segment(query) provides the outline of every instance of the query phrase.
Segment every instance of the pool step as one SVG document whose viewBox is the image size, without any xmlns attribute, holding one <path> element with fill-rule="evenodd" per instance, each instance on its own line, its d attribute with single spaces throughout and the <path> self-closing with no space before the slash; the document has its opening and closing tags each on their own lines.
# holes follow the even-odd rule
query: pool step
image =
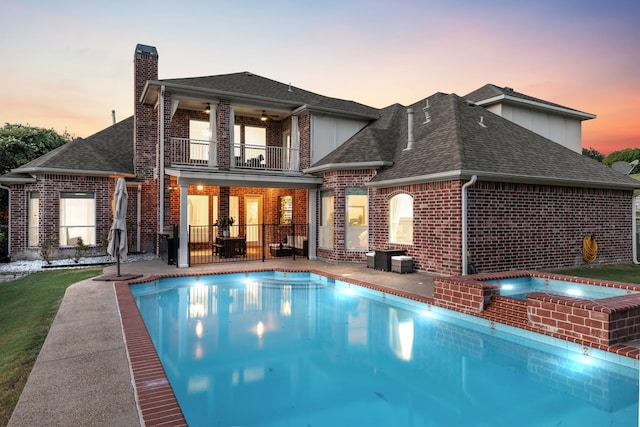
<svg viewBox="0 0 640 427">
<path fill-rule="evenodd" d="M 528 323 L 526 301 L 507 297 L 497 296 L 491 302 L 482 313 L 480 316 L 489 320 L 521 328 L 525 328 Z"/>
</svg>

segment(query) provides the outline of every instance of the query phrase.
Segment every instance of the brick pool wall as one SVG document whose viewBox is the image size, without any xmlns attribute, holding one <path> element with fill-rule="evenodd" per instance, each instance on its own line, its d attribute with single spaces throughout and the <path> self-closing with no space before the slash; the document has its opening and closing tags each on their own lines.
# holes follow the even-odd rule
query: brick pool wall
<svg viewBox="0 0 640 427">
<path fill-rule="evenodd" d="M 434 300 L 439 306 L 467 313 L 478 313 L 483 311 L 486 305 L 490 301 L 492 297 L 499 294 L 499 286 L 486 283 L 478 282 L 471 280 L 465 281 L 458 278 L 451 280 L 447 278 L 434 278 Z"/>
<path fill-rule="evenodd" d="M 608 298 L 592 300 L 545 293 L 527 294 L 527 330 L 586 345 L 601 349 L 609 349 L 613 346 L 640 339 L 640 293 L 631 294 Z M 484 281 L 488 280 L 523 277 L 528 276 L 552 279 L 605 287 L 614 287 L 634 291 L 640 291 L 640 285 L 615 282 L 528 271 L 514 271 L 510 272 L 489 273 L 448 278 L 434 278 L 434 304 L 446 308 L 482 316 L 485 308 L 499 293 L 499 286 Z"/>
<path fill-rule="evenodd" d="M 600 347 L 614 345 L 622 342 L 640 339 L 640 295 L 636 294 L 614 297 L 596 301 L 555 295 L 532 294 L 527 297 L 527 309 L 530 327 L 566 339 L 571 338 Z"/>
</svg>

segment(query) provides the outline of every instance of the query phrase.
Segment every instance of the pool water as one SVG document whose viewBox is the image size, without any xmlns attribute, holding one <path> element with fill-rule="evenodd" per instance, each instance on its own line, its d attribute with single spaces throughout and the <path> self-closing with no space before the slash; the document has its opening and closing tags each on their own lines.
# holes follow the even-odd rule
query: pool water
<svg viewBox="0 0 640 427">
<path fill-rule="evenodd" d="M 163 279 L 130 287 L 189 426 L 558 426 L 636 426 L 638 422 L 638 375 L 635 363 L 618 364 L 467 321 L 463 315 L 308 273 L 265 272 Z"/>
<path fill-rule="evenodd" d="M 485 282 L 500 285 L 500 295 L 520 299 L 526 299 L 526 294 L 546 292 L 554 294 L 594 300 L 618 296 L 635 293 L 634 291 L 612 287 L 597 286 L 566 281 L 537 277 L 526 276 L 515 278 L 488 280 Z"/>
</svg>

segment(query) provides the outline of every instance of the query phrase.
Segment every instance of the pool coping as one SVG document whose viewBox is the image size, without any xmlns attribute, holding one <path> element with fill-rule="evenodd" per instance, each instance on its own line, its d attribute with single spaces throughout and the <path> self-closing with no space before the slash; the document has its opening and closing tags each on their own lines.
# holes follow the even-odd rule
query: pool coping
<svg viewBox="0 0 640 427">
<path fill-rule="evenodd" d="M 186 420 L 164 370 L 131 292 L 130 286 L 154 281 L 165 278 L 174 278 L 210 275 L 267 272 L 305 273 L 316 274 L 336 280 L 360 286 L 386 294 L 392 295 L 480 318 L 484 317 L 479 313 L 473 313 L 441 305 L 433 298 L 408 292 L 321 270 L 302 268 L 304 269 L 275 268 L 251 268 L 240 270 L 225 270 L 213 272 L 190 272 L 152 275 L 136 280 L 114 282 L 117 304 L 121 318 L 123 337 L 129 362 L 135 397 L 142 424 L 148 426 L 187 426 Z M 622 344 L 618 344 L 603 350 L 625 357 L 640 360 L 640 349 Z M 525 328 L 523 330 L 553 337 L 553 334 L 546 334 L 536 330 Z M 505 326 L 512 326 L 522 330 L 523 328 L 504 322 Z M 584 344 L 574 340 L 578 344 Z"/>
</svg>

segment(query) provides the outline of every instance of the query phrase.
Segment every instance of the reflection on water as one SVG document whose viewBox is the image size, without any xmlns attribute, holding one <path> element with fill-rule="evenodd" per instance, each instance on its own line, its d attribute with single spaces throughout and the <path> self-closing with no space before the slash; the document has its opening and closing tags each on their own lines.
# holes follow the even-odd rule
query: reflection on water
<svg viewBox="0 0 640 427">
<path fill-rule="evenodd" d="M 314 283 L 300 275 L 288 282 L 274 278 L 270 272 L 230 281 L 222 276 L 204 276 L 194 286 L 172 279 L 176 287 L 165 286 L 165 282 L 133 286 L 134 295 L 189 425 L 420 425 L 440 426 L 463 425 L 507 425 L 534 426 L 547 424 L 624 426 L 637 424 L 638 400 L 637 374 L 629 369 L 602 363 L 583 364 L 575 357 L 560 356 L 551 347 L 536 349 L 499 338 L 496 330 L 483 333 L 405 309 L 401 303 L 391 304 L 359 296 L 357 292 L 347 292 Z"/>
</svg>

